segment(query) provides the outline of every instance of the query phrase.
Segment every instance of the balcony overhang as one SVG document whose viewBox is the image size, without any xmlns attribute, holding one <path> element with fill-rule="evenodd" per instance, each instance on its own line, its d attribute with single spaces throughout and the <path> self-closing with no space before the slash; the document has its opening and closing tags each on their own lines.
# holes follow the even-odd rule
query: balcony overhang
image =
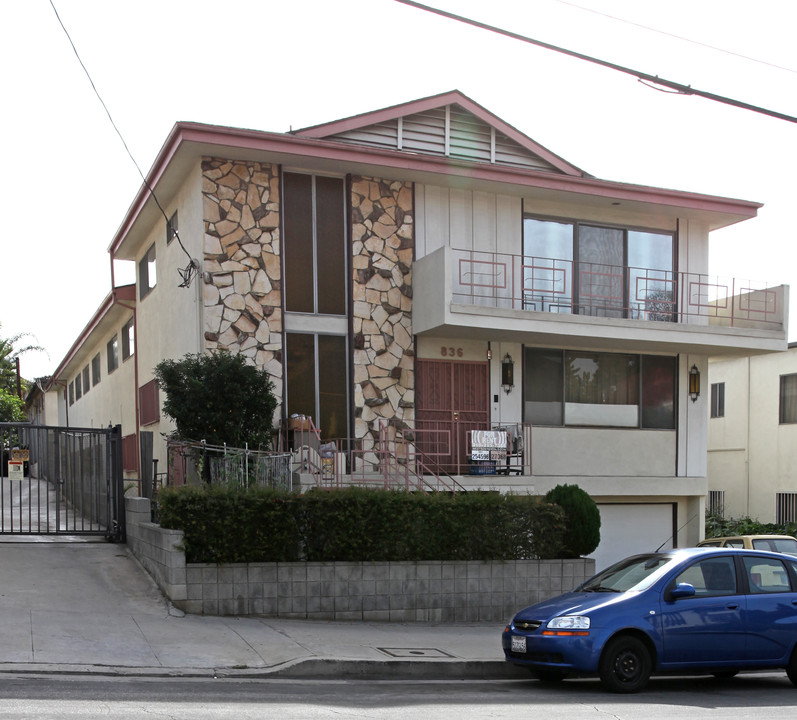
<svg viewBox="0 0 797 720">
<path fill-rule="evenodd" d="M 413 332 L 419 336 L 511 341 L 536 346 L 604 350 L 610 349 L 662 354 L 692 353 L 710 356 L 745 356 L 787 350 L 788 286 L 779 286 L 766 291 L 775 294 L 780 313 L 776 319 L 761 323 L 748 319 L 736 319 L 734 324 L 725 316 L 696 315 L 683 322 L 669 322 L 536 311 L 512 306 L 511 299 L 478 297 L 466 302 L 452 290 L 455 260 L 451 248 L 441 249 L 415 262 L 413 272 Z"/>
</svg>

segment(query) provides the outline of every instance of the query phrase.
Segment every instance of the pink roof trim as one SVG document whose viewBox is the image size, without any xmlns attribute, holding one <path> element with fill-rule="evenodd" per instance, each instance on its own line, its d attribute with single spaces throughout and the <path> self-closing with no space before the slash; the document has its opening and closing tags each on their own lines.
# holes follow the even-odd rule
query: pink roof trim
<svg viewBox="0 0 797 720">
<path fill-rule="evenodd" d="M 458 105 L 488 125 L 495 128 L 533 154 L 538 156 L 567 175 L 582 176 L 584 172 L 550 151 L 457 90 L 453 90 L 442 94 L 421 99 L 375 111 L 365 113 L 347 118 L 302 129 L 293 132 L 295 136 L 321 139 L 406 116 L 444 107 L 453 104 Z"/>
</svg>

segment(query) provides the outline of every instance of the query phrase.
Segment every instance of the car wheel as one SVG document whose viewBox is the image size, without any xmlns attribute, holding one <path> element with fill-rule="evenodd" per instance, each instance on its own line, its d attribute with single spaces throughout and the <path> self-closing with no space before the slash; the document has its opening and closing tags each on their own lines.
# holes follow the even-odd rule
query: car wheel
<svg viewBox="0 0 797 720">
<path fill-rule="evenodd" d="M 602 655 L 599 666 L 600 678 L 605 687 L 612 692 L 625 693 L 632 693 L 641 690 L 648 682 L 652 666 L 650 654 L 643 642 L 634 637 L 628 636 L 620 636 L 611 640 L 607 645 Z"/>
<path fill-rule="evenodd" d="M 713 677 L 717 679 L 730 679 L 734 677 L 739 673 L 735 670 L 727 670 L 725 671 L 717 671 L 712 673 Z"/>
<path fill-rule="evenodd" d="M 795 648 L 792 653 L 791 658 L 789 664 L 786 669 L 787 675 L 789 679 L 793 685 L 797 686 L 797 648 Z"/>
<path fill-rule="evenodd" d="M 539 681 L 547 683 L 554 683 L 562 681 L 565 677 L 565 673 L 559 670 L 539 669 L 532 669 L 532 673 Z"/>
</svg>

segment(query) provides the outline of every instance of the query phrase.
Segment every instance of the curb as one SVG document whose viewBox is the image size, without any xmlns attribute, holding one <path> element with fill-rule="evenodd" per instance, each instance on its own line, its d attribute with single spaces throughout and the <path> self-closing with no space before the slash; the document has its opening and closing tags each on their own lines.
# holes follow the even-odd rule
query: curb
<svg viewBox="0 0 797 720">
<path fill-rule="evenodd" d="M 19 663 L 0 663 L 0 675 L 17 674 L 156 678 L 299 679 L 428 680 L 507 680 L 528 679 L 529 675 L 525 670 L 501 660 L 386 660 L 347 660 L 327 658 L 302 658 L 276 666 L 259 668 L 217 667 L 152 667 Z"/>
</svg>

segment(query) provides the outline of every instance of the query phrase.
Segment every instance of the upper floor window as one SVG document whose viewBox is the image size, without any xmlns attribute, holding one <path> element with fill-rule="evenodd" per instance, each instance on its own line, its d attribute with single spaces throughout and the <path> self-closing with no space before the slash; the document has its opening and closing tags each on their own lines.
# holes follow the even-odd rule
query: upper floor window
<svg viewBox="0 0 797 720">
<path fill-rule="evenodd" d="M 108 373 L 113 372 L 118 367 L 119 361 L 118 336 L 114 335 L 107 344 L 107 359 Z"/>
<path fill-rule="evenodd" d="M 154 242 L 145 255 L 139 262 L 139 298 L 142 299 L 156 286 L 157 277 L 156 268 L 156 253 Z"/>
<path fill-rule="evenodd" d="M 81 373 L 78 373 L 74 380 L 75 392 L 75 400 L 80 400 L 83 394 L 82 383 L 82 378 Z"/>
<path fill-rule="evenodd" d="M 166 227 L 166 241 L 167 245 L 177 236 L 178 228 L 178 211 L 176 210 L 172 215 L 167 222 Z"/>
<path fill-rule="evenodd" d="M 571 313 L 595 316 L 672 321 L 676 310 L 675 237 L 673 233 L 603 226 L 579 222 L 525 217 L 524 222 L 523 252 L 524 256 L 523 279 L 524 306 L 528 309 L 548 312 Z"/>
<path fill-rule="evenodd" d="M 75 400 L 75 394 L 74 381 L 69 383 L 68 390 L 68 401 L 70 406 L 74 404 Z"/>
<path fill-rule="evenodd" d="M 92 377 L 92 385 L 95 386 L 100 382 L 101 378 L 101 366 L 100 355 L 98 352 L 92 359 L 91 365 Z"/>
<path fill-rule="evenodd" d="M 135 328 L 132 316 L 124 325 L 122 329 L 122 359 L 125 360 L 134 354 L 135 340 Z"/>
<path fill-rule="evenodd" d="M 286 172 L 283 177 L 284 243 L 285 267 L 285 299 L 287 312 L 346 315 L 346 263 L 344 183 L 343 179 Z"/>
<path fill-rule="evenodd" d="M 711 418 L 721 418 L 725 416 L 725 382 L 719 383 L 711 383 Z"/>
<path fill-rule="evenodd" d="M 673 429 L 675 425 L 676 357 L 655 356 L 526 348 L 524 354 L 524 421 L 539 425 L 571 425 Z"/>
<path fill-rule="evenodd" d="M 89 365 L 86 365 L 82 372 L 82 378 L 83 390 L 84 394 L 88 393 L 91 387 L 90 380 L 90 374 Z"/>
<path fill-rule="evenodd" d="M 797 374 L 780 375 L 779 410 L 779 422 L 782 424 L 790 424 L 797 423 Z"/>
</svg>

